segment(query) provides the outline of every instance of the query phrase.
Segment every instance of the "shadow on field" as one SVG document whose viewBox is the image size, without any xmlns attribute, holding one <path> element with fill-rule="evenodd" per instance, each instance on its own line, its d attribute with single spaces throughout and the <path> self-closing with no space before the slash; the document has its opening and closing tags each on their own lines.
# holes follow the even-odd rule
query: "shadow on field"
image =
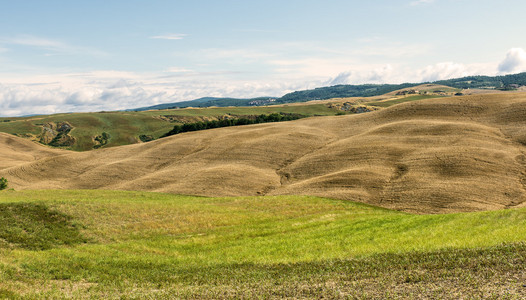
<svg viewBox="0 0 526 300">
<path fill-rule="evenodd" d="M 32 203 L 0 203 L 0 248 L 21 248 L 31 250 L 43 250 L 65 245 L 70 245 L 87 242 L 79 231 L 79 225 L 73 223 L 72 217 L 67 215 L 53 210 L 42 204 Z"/>
<path fill-rule="evenodd" d="M 398 254 L 383 254 L 365 258 L 272 265 L 244 264 L 219 266 L 181 270 L 178 279 L 187 284 L 186 289 L 177 290 L 181 298 L 219 299 L 234 298 L 256 298 L 264 295 L 269 298 L 284 298 L 377 299 L 402 298 L 437 299 L 479 298 L 500 299 L 523 299 L 526 295 L 526 276 L 523 267 L 526 262 L 526 242 L 478 249 L 447 249 L 433 252 Z"/>
</svg>

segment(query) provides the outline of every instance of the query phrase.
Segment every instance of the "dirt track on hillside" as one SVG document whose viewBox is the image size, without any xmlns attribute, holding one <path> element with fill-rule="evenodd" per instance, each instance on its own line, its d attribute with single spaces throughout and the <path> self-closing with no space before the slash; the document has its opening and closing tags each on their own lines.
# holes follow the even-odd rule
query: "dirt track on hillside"
<svg viewBox="0 0 526 300">
<path fill-rule="evenodd" d="M 0 156 L 2 160 L 0 175 L 6 177 L 14 189 L 107 189 L 140 190 L 211 196 L 306 194 L 358 201 L 389 208 L 419 213 L 441 213 L 498 209 L 526 205 L 526 94 L 510 94 L 478 95 L 428 100 L 403 104 L 367 114 L 311 118 L 288 122 L 224 128 L 181 134 L 151 142 L 79 153 L 46 148 L 6 134 L 0 134 Z"/>
</svg>

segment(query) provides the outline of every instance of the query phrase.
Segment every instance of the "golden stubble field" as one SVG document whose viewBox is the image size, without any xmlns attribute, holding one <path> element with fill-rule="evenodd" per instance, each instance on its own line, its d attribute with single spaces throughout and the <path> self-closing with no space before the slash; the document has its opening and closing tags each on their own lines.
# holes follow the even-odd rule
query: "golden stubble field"
<svg viewBox="0 0 526 300">
<path fill-rule="evenodd" d="M 0 134 L 0 176 L 6 177 L 13 189 L 90 189 L 139 190 L 210 196 L 286 195 L 290 194 L 319 196 L 357 201 L 388 208 L 417 213 L 443 213 L 500 209 L 525 206 L 526 162 L 526 93 L 510 93 L 467 96 L 416 101 L 365 114 L 328 117 L 314 117 L 295 121 L 223 128 L 181 134 L 146 143 L 82 152 L 74 152 L 48 148 L 5 134 Z"/>
</svg>

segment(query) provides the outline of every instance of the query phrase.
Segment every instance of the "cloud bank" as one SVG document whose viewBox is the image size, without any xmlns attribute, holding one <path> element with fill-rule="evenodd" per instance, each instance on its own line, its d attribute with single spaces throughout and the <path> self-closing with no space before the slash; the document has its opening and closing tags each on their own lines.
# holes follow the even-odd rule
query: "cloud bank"
<svg viewBox="0 0 526 300">
<path fill-rule="evenodd" d="M 526 71 L 526 51 L 521 48 L 513 48 L 508 51 L 505 59 L 500 63 L 498 67 L 498 71 L 503 74 L 507 74 Z"/>
<path fill-rule="evenodd" d="M 49 114 L 65 112 L 86 112 L 120 110 L 194 99 L 206 96 L 221 97 L 225 96 L 232 97 L 280 96 L 284 93 L 300 89 L 312 88 L 320 84 L 300 81 L 283 82 L 278 80 L 265 82 L 222 79 L 223 75 L 207 74 L 186 76 L 184 71 L 181 76 L 169 77 L 158 74 L 140 74 L 110 71 L 96 72 L 50 76 L 38 76 L 31 78 L 24 78 L 0 79 L 0 116 L 17 116 L 37 114 Z"/>
<path fill-rule="evenodd" d="M 415 70 L 398 66 L 387 65 L 366 70 L 342 72 L 332 79 L 328 81 L 328 85 L 347 84 L 363 84 L 368 83 L 379 84 L 390 83 L 394 84 L 403 83 L 410 83 L 429 82 L 473 75 L 497 75 L 496 64 L 464 64 L 449 62 L 444 62 L 426 66 L 420 69 Z"/>
<path fill-rule="evenodd" d="M 281 96 L 289 92 L 323 86 L 342 84 L 425 82 L 474 75 L 494 75 L 526 71 L 526 52 L 520 48 L 509 49 L 502 62 L 475 64 L 468 64 L 445 62 L 430 65 L 417 69 L 398 64 L 362 65 L 348 61 L 349 65 L 335 61 L 319 59 L 300 59 L 292 61 L 269 60 L 269 66 L 273 67 L 274 72 L 271 77 L 261 78 L 257 76 L 251 77 L 236 71 L 215 71 L 201 72 L 179 67 L 168 67 L 164 72 L 154 73 L 144 73 L 124 72 L 108 70 L 80 73 L 32 76 L 15 76 L 11 74 L 0 74 L 0 116 L 17 116 L 35 114 L 48 114 L 66 112 L 79 112 L 120 110 L 194 99 L 205 96 L 246 98 L 264 96 Z"/>
</svg>

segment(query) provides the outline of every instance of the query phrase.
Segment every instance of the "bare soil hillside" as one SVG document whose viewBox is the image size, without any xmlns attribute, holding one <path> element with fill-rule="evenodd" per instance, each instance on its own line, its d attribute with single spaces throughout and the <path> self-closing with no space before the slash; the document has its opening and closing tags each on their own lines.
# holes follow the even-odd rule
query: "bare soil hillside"
<svg viewBox="0 0 526 300">
<path fill-rule="evenodd" d="M 410 212 L 423 213 L 441 213 L 498 209 L 526 205 L 526 94 L 506 94 L 478 95 L 435 99 L 405 103 L 367 114 L 309 118 L 296 121 L 224 128 L 181 134 L 151 142 L 79 153 L 66 152 L 37 159 L 18 159 L 21 165 L 0 170 L 0 176 L 6 177 L 15 189 L 108 189 L 143 190 L 210 196 L 305 194 L 352 200 Z M 24 156 L 27 148 L 21 147 L 14 151 Z M 2 160 L 9 158 L 10 152 L 1 151 Z M 1 149 L 8 142 L 2 134 Z M 27 141 L 11 137 L 21 145 Z"/>
</svg>

